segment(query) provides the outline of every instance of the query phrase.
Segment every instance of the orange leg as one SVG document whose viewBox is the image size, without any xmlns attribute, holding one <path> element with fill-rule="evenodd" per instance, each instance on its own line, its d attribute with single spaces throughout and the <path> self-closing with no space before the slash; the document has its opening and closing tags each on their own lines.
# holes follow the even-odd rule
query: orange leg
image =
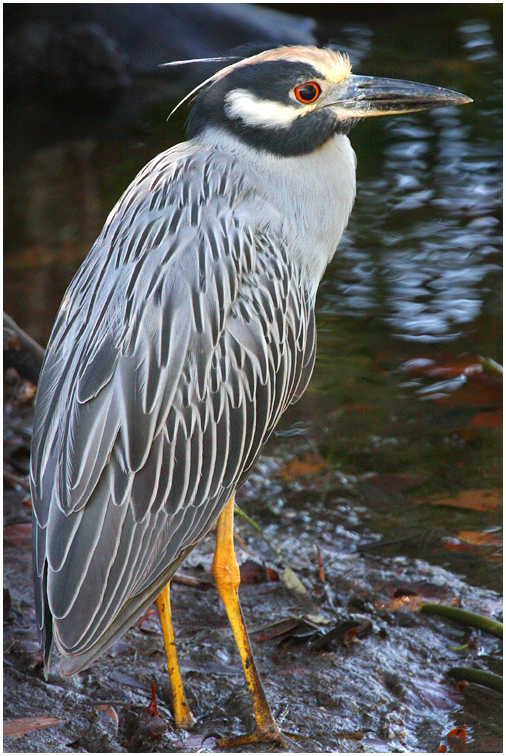
<svg viewBox="0 0 506 756">
<path fill-rule="evenodd" d="M 279 729 L 273 717 L 263 689 L 254 659 L 238 598 L 238 589 L 240 582 L 240 576 L 234 550 L 233 537 L 234 497 L 232 496 L 219 516 L 217 524 L 217 538 L 212 570 L 220 596 L 224 604 L 240 655 L 253 705 L 256 727 L 256 734 L 217 742 L 222 746 L 232 746 L 255 742 L 279 742 L 286 745 L 287 741 Z"/>
<path fill-rule="evenodd" d="M 171 617 L 170 594 L 170 581 L 158 596 L 157 603 L 165 649 L 168 670 L 172 692 L 174 715 L 176 727 L 184 729 L 188 729 L 195 724 L 195 720 L 189 708 L 184 695 L 183 684 L 178 664 L 173 630 Z"/>
</svg>

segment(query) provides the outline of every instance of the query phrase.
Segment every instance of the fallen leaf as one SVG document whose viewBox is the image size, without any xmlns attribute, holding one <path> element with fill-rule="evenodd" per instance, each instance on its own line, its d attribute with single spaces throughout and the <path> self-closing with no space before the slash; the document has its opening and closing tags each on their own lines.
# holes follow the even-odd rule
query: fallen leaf
<svg viewBox="0 0 506 756">
<path fill-rule="evenodd" d="M 501 547 L 503 543 L 503 540 L 501 535 L 497 533 L 484 532 L 468 530 L 462 530 L 457 533 L 457 538 L 462 542 L 475 546 L 488 546 Z"/>
<path fill-rule="evenodd" d="M 273 624 L 272 629 L 270 632 L 259 635 L 255 638 L 255 642 L 261 642 L 275 638 L 286 634 L 293 630 L 299 623 L 298 619 L 292 618 L 294 619 L 283 620 Z"/>
<path fill-rule="evenodd" d="M 304 476 L 315 476 L 325 471 L 326 469 L 326 464 L 317 454 L 308 454 L 301 459 L 295 459 L 283 466 L 279 473 L 281 477 L 288 481 L 292 481 Z"/>
<path fill-rule="evenodd" d="M 441 537 L 441 542 L 444 549 L 450 551 L 459 552 L 472 551 L 472 547 L 459 541 L 458 538 L 454 538 L 449 536 Z"/>
<path fill-rule="evenodd" d="M 442 396 L 436 397 L 439 402 L 455 407 L 473 407 L 483 409 L 494 409 L 502 407 L 502 381 L 485 373 L 471 377 L 465 383 L 454 387 L 454 390 L 449 392 Z"/>
<path fill-rule="evenodd" d="M 355 626 L 344 632 L 342 640 L 342 645 L 347 648 L 352 645 L 360 642 L 357 637 L 356 637 L 360 626 Z"/>
<path fill-rule="evenodd" d="M 365 738 L 366 734 L 360 730 L 356 732 L 339 732 L 339 738 L 345 738 L 359 741 Z M 382 747 L 384 744 L 384 742 L 379 740 L 380 739 L 375 739 L 367 737 L 367 744 L 370 745 L 379 743 Z"/>
<path fill-rule="evenodd" d="M 44 716 L 38 716 L 34 717 L 28 717 L 4 721 L 4 736 L 7 736 L 15 738 L 22 737 L 25 733 L 55 725 L 66 723 L 67 720 Z"/>
<path fill-rule="evenodd" d="M 356 620 L 346 620 L 338 623 L 328 631 L 311 642 L 310 646 L 310 650 L 315 652 L 328 651 L 333 651 L 339 646 L 349 647 L 353 644 L 359 643 L 357 636 L 363 635 L 371 630 L 372 624 L 369 620 L 365 620 L 359 625 Z"/>
<path fill-rule="evenodd" d="M 279 577 L 279 573 L 273 569 L 267 566 L 266 570 L 268 579 L 268 582 L 278 582 L 280 578 Z"/>
<path fill-rule="evenodd" d="M 468 736 L 467 735 L 466 727 L 465 723 L 461 728 L 455 728 L 450 731 L 446 736 L 452 738 L 457 737 L 461 739 L 466 740 Z"/>
<path fill-rule="evenodd" d="M 251 559 L 248 559 L 240 565 L 240 576 L 241 584 L 255 584 L 268 582 L 267 570 L 265 566 Z"/>
<path fill-rule="evenodd" d="M 476 428 L 502 428 L 503 424 L 503 408 L 479 413 L 470 419 L 470 424 Z"/>
<path fill-rule="evenodd" d="M 102 711 L 115 722 L 117 728 L 119 725 L 119 718 L 117 713 L 115 709 L 112 705 L 108 704 L 99 704 L 94 707 L 98 711 Z"/>
<path fill-rule="evenodd" d="M 184 742 L 185 752 L 190 753 L 207 753 L 212 752 L 203 746 L 204 742 L 212 738 L 220 738 L 222 737 L 221 733 L 212 733 L 204 736 L 199 733 L 193 734 L 186 732 Z"/>
<path fill-rule="evenodd" d="M 453 497 L 442 497 L 438 494 L 422 499 L 415 500 L 415 503 L 423 503 L 427 502 L 435 506 L 445 506 L 484 512 L 492 511 L 502 506 L 502 489 L 470 489 L 472 490 L 462 491 Z"/>
<path fill-rule="evenodd" d="M 329 620 L 324 617 L 321 613 L 318 606 L 309 593 L 298 576 L 290 567 L 286 567 L 281 576 L 281 578 L 286 587 L 295 598 L 303 609 L 308 619 L 317 624 L 328 624 Z"/>
</svg>

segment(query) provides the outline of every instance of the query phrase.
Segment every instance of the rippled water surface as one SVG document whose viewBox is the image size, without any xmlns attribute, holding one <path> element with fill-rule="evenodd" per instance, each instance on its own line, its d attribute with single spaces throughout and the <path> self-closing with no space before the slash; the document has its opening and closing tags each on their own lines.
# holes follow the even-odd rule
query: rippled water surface
<svg viewBox="0 0 506 756">
<path fill-rule="evenodd" d="M 454 43 L 461 43 L 453 58 L 428 60 L 426 72 L 407 56 L 395 73 L 393 62 L 389 61 L 389 74 L 442 82 L 473 97 L 474 103 L 465 107 L 440 109 L 425 113 L 386 119 L 370 119 L 359 126 L 351 136 L 359 160 L 357 200 L 348 230 L 323 291 L 322 309 L 326 312 L 360 316 L 372 314 L 394 335 L 405 340 L 432 343 L 456 340 L 466 335 L 480 314 L 490 312 L 497 314 L 501 243 L 501 63 L 487 21 L 473 20 L 456 25 Z M 376 49 L 372 38 L 369 54 L 362 64 L 368 72 L 381 70 L 382 51 Z M 440 67 L 439 77 L 431 68 Z"/>
</svg>

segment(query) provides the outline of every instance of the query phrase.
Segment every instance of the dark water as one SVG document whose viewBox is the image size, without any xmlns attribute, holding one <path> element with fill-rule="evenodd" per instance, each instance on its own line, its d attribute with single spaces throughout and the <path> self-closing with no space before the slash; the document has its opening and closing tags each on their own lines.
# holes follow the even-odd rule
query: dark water
<svg viewBox="0 0 506 756">
<path fill-rule="evenodd" d="M 285 429 L 297 421 L 331 463 L 352 474 L 417 474 L 424 480 L 413 493 L 364 497 L 375 527 L 389 540 L 395 535 L 400 516 L 413 541 L 404 544 L 403 552 L 432 559 L 466 572 L 473 582 L 498 587 L 499 571 L 478 553 L 463 555 L 445 552 L 440 539 L 465 530 L 490 530 L 500 523 L 500 514 L 436 509 L 426 504 L 429 495 L 453 496 L 470 489 L 495 489 L 500 486 L 501 434 L 495 422 L 479 428 L 472 420 L 479 411 L 491 411 L 489 385 L 475 384 L 458 372 L 437 380 L 426 372 L 409 370 L 412 362 L 451 369 L 464 353 L 469 363 L 477 363 L 478 355 L 501 362 L 501 46 L 501 14 L 499 4 L 471 5 L 448 4 L 440 13 L 372 26 L 362 22 L 332 29 L 332 42 L 350 53 L 355 73 L 411 79 L 455 89 L 472 97 L 474 104 L 406 116 L 366 119 L 350 134 L 358 159 L 357 199 L 350 223 L 321 287 L 318 302 L 319 354 L 310 391 L 284 423 Z M 164 122 L 174 103 L 164 102 L 141 113 L 137 123 L 117 133 L 77 139 L 74 130 L 66 141 L 39 133 L 6 156 L 5 307 L 41 344 L 46 342 L 60 300 L 77 267 L 87 253 L 111 207 L 139 169 L 156 153 L 182 139 L 183 116 Z M 473 397 L 460 400 L 458 392 L 465 384 Z M 12 137 L 14 116 L 6 114 Z"/>
<path fill-rule="evenodd" d="M 398 76 L 444 82 L 447 86 L 466 93 L 476 101 L 468 107 L 439 109 L 426 113 L 394 118 L 366 120 L 351 136 L 359 159 L 359 182 L 355 210 L 322 297 L 322 311 L 359 316 L 373 315 L 391 334 L 405 341 L 440 344 L 466 337 L 478 317 L 486 311 L 498 315 L 497 287 L 500 279 L 501 227 L 501 65 L 488 21 L 473 20 L 460 23 L 455 30 L 455 41 L 460 42 L 459 57 L 436 60 L 441 73 L 436 75 L 429 61 L 426 70 L 404 53 L 404 61 L 396 57 Z M 371 49 L 361 65 L 374 72 L 382 69 L 382 51 L 376 52 L 371 39 Z"/>
<path fill-rule="evenodd" d="M 313 418 L 318 415 L 327 457 L 348 473 L 421 474 L 422 485 L 400 497 L 397 492 L 367 492 L 366 501 L 372 512 L 372 525 L 393 542 L 391 550 L 429 559 L 465 573 L 474 582 L 500 589 L 502 582 L 500 562 L 492 563 L 480 553 L 451 553 L 444 548 L 445 538 L 466 530 L 493 531 L 500 526 L 502 513 L 458 511 L 426 504 L 431 495 L 454 497 L 461 491 L 501 487 L 501 428 L 488 426 L 474 433 L 477 412 L 493 409 L 481 383 L 473 381 L 454 368 L 458 362 L 475 362 L 480 354 L 502 362 L 502 104 L 502 93 L 499 29 L 492 18 L 460 18 L 457 6 L 452 5 L 445 22 L 435 26 L 420 19 L 412 28 L 391 23 L 373 33 L 363 25 L 351 29 L 347 43 L 357 71 L 430 82 L 464 92 L 475 100 L 471 105 L 393 118 L 366 119 L 350 134 L 358 159 L 357 198 L 352 218 L 319 293 L 320 352 L 310 393 L 304 401 Z"/>
</svg>

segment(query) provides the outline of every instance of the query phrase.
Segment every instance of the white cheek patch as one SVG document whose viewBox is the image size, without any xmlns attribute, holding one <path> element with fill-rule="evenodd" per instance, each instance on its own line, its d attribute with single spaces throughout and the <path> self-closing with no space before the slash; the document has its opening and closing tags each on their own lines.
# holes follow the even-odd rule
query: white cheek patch
<svg viewBox="0 0 506 756">
<path fill-rule="evenodd" d="M 225 112 L 229 118 L 240 118 L 247 126 L 259 126 L 265 128 L 289 128 L 296 119 L 304 113 L 294 106 L 280 104 L 274 101 L 261 99 L 244 89 L 237 89 L 228 93 L 225 98 Z"/>
</svg>

